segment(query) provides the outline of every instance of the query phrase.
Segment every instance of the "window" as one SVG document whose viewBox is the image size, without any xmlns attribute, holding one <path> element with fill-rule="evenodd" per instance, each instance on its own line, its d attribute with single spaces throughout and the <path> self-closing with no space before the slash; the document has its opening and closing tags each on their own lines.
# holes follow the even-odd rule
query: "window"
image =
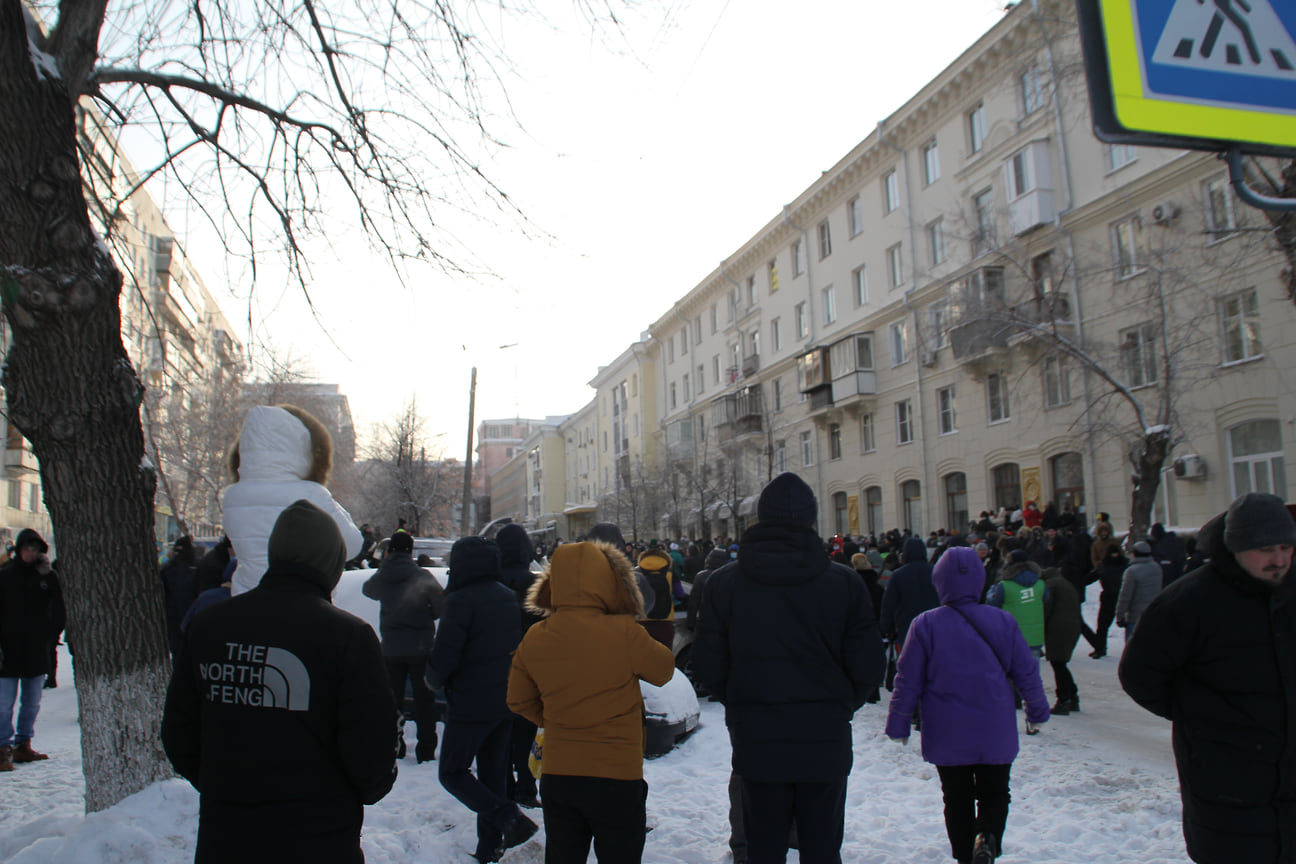
<svg viewBox="0 0 1296 864">
<path fill-rule="evenodd" d="M 748 356 L 753 357 L 759 357 L 760 353 L 760 333 L 758 329 L 751 332 L 749 346 L 750 350 Z"/>
<path fill-rule="evenodd" d="M 1051 356 L 1045 359 L 1043 365 L 1044 402 L 1046 407 L 1056 407 L 1069 402 L 1071 398 L 1070 390 L 1069 361 L 1067 357 L 1059 354 Z"/>
<path fill-rule="evenodd" d="M 860 234 L 863 230 L 863 219 L 862 202 L 859 195 L 855 195 L 846 204 L 848 224 L 848 232 L 850 237 L 854 237 Z"/>
<path fill-rule="evenodd" d="M 1043 105 L 1043 96 L 1038 65 L 1033 65 L 1021 73 L 1019 80 L 1021 95 L 1021 104 L 1023 115 L 1030 115 Z"/>
<path fill-rule="evenodd" d="M 949 303 L 946 299 L 932 303 L 928 308 L 928 316 L 931 335 L 930 346 L 934 350 L 944 347 L 948 344 L 948 330 L 950 318 L 949 309 Z"/>
<path fill-rule="evenodd" d="M 1008 383 L 1003 373 L 995 372 L 987 375 L 985 383 L 988 403 L 987 414 L 989 423 L 996 423 L 1011 419 L 1009 396 Z"/>
<path fill-rule="evenodd" d="M 802 431 L 800 435 L 801 458 L 803 467 L 808 467 L 814 465 L 813 440 L 811 431 Z"/>
<path fill-rule="evenodd" d="M 890 287 L 894 288 L 898 287 L 904 283 L 904 275 L 902 249 L 902 244 L 899 243 L 887 249 L 886 254 Z"/>
<path fill-rule="evenodd" d="M 1016 153 L 1009 159 L 1006 167 L 1007 195 L 1009 202 L 1031 191 L 1037 187 L 1036 167 L 1034 155 L 1036 151 L 1036 147 L 1030 146 Z"/>
<path fill-rule="evenodd" d="M 717 384 L 717 386 L 723 387 L 724 383 L 721 374 L 720 359 L 719 355 L 713 355 L 712 371 L 712 378 Z"/>
<path fill-rule="evenodd" d="M 702 332 L 701 315 L 695 317 L 693 324 L 693 339 L 694 345 L 700 344 L 702 340 Z"/>
<path fill-rule="evenodd" d="M 940 434 L 947 435 L 957 432 L 955 400 L 955 387 L 951 385 L 937 390 L 937 405 Z"/>
<path fill-rule="evenodd" d="M 775 445 L 774 456 L 774 470 L 778 473 L 782 473 L 787 470 L 786 443 L 784 440 L 778 440 Z"/>
<path fill-rule="evenodd" d="M 823 260 L 830 256 L 832 251 L 831 244 L 830 226 L 828 220 L 825 219 L 818 224 L 817 228 L 817 232 L 819 252 L 819 260 Z"/>
<path fill-rule="evenodd" d="M 1142 253 L 1143 243 L 1141 219 L 1137 214 L 1112 225 L 1111 231 L 1116 269 L 1118 278 L 1128 278 L 1142 271 Z"/>
<path fill-rule="evenodd" d="M 705 389 L 704 368 L 703 364 L 698 364 L 696 368 L 696 378 L 697 390 L 699 394 L 703 393 Z"/>
<path fill-rule="evenodd" d="M 940 179 L 940 167 L 937 143 L 934 139 L 922 147 L 921 153 L 922 157 L 923 175 L 924 185 L 930 185 Z"/>
<path fill-rule="evenodd" d="M 806 265 L 804 244 L 801 239 L 798 239 L 791 244 L 791 253 L 794 276 L 802 275 L 805 271 Z"/>
<path fill-rule="evenodd" d="M 673 363 L 675 359 L 674 338 L 670 337 L 666 341 L 668 357 L 668 363 Z"/>
<path fill-rule="evenodd" d="M 681 355 L 687 355 L 688 351 L 689 342 L 687 326 L 680 330 L 680 351 Z"/>
<path fill-rule="evenodd" d="M 1125 331 L 1120 334 L 1120 356 L 1122 369 L 1126 383 L 1131 387 L 1140 387 L 1156 383 L 1158 377 L 1156 347 L 1156 328 L 1151 324 L 1146 324 Z"/>
<path fill-rule="evenodd" d="M 1108 167 L 1109 171 L 1114 171 L 1136 160 L 1137 156 L 1137 147 L 1129 144 L 1111 144 L 1106 146 Z"/>
<path fill-rule="evenodd" d="M 873 359 L 872 338 L 872 334 L 858 334 L 855 338 L 856 365 L 855 368 L 861 371 L 872 371 L 874 368 Z"/>
<path fill-rule="evenodd" d="M 1014 510 L 1022 506 L 1020 483 L 1020 475 L 1019 466 L 1014 463 L 1004 463 L 992 468 L 992 476 L 995 493 L 995 503 L 996 509 L 1004 507 Z"/>
<path fill-rule="evenodd" d="M 986 189 L 973 197 L 974 218 L 973 255 L 992 247 L 995 241 L 993 189 Z"/>
<path fill-rule="evenodd" d="M 9 482 L 8 497 L 8 506 L 13 509 L 18 510 L 22 508 L 22 481 L 14 480 Z"/>
<path fill-rule="evenodd" d="M 1053 501 L 1060 512 L 1078 513 L 1083 507 L 1084 499 L 1083 462 L 1081 454 L 1076 452 L 1058 454 L 1050 460 L 1050 470 L 1053 488 Z"/>
<path fill-rule="evenodd" d="M 806 313 L 805 303 L 801 302 L 796 305 L 795 310 L 795 319 L 797 335 L 799 339 L 806 339 L 809 335 L 808 317 Z"/>
<path fill-rule="evenodd" d="M 773 294 L 779 290 L 779 275 L 776 260 L 771 259 L 767 265 L 767 273 L 770 293 Z"/>
<path fill-rule="evenodd" d="M 671 409 L 673 410 L 677 408 L 677 397 L 676 384 L 672 381 L 669 386 L 669 404 Z"/>
<path fill-rule="evenodd" d="M 754 274 L 749 276 L 746 284 L 747 290 L 746 302 L 749 309 L 755 307 L 757 303 L 756 288 L 756 278 Z"/>
<path fill-rule="evenodd" d="M 902 400 L 896 403 L 897 444 L 906 444 L 913 442 L 913 430 L 911 404 L 909 400 Z"/>
<path fill-rule="evenodd" d="M 966 114 L 968 135 L 969 153 L 974 154 L 980 152 L 984 145 L 986 136 L 985 116 L 983 104 L 979 103 Z"/>
<path fill-rule="evenodd" d="M 908 334 L 908 323 L 906 319 L 891 323 L 890 328 L 891 366 L 898 366 L 907 361 L 907 352 L 909 339 Z"/>
<path fill-rule="evenodd" d="M 928 224 L 927 231 L 930 254 L 930 262 L 934 267 L 941 264 L 947 259 L 943 218 L 939 218 Z"/>
<path fill-rule="evenodd" d="M 969 526 L 968 500 L 967 496 L 966 475 L 960 471 L 947 475 L 944 479 L 946 502 L 946 527 L 950 532 L 965 533 Z"/>
<path fill-rule="evenodd" d="M 852 286 L 855 305 L 858 307 L 866 305 L 868 300 L 866 268 L 862 266 L 852 271 L 851 276 Z"/>
<path fill-rule="evenodd" d="M 839 491 L 833 494 L 832 498 L 834 514 L 834 528 L 837 535 L 844 535 L 848 533 L 850 529 L 849 524 L 847 493 Z"/>
<path fill-rule="evenodd" d="M 775 378 L 772 383 L 773 397 L 773 407 L 776 412 L 782 410 L 783 406 L 783 390 L 781 378 Z"/>
<path fill-rule="evenodd" d="M 884 214 L 889 214 L 898 208 L 899 204 L 898 178 L 895 170 L 891 170 L 882 177 Z"/>
<path fill-rule="evenodd" d="M 1241 424 L 1230 429 L 1228 433 L 1229 456 L 1232 473 L 1232 498 L 1251 492 L 1272 493 L 1286 498 L 1287 487 L 1283 446 L 1280 422 L 1275 419 L 1262 419 Z"/>
<path fill-rule="evenodd" d="M 1036 298 L 1041 299 L 1052 295 L 1054 291 L 1054 272 L 1052 264 L 1052 255 L 1050 251 L 1039 255 L 1031 260 L 1031 271 L 1032 281 Z"/>
<path fill-rule="evenodd" d="M 904 529 L 909 530 L 914 536 L 922 537 L 921 486 L 917 480 L 910 480 L 901 484 L 900 490 L 903 508 Z"/>
<path fill-rule="evenodd" d="M 839 460 L 842 456 L 842 435 L 840 423 L 831 423 L 828 428 L 829 454 L 830 460 Z"/>
<path fill-rule="evenodd" d="M 1222 331 L 1224 363 L 1237 362 L 1259 356 L 1262 352 L 1259 332 L 1260 326 L 1256 291 L 1252 288 L 1222 299 L 1219 304 Z"/>
<path fill-rule="evenodd" d="M 861 414 L 859 422 L 860 426 L 860 430 L 861 452 L 866 453 L 874 452 L 876 449 L 876 443 L 873 414 L 869 412 Z"/>
<path fill-rule="evenodd" d="M 822 298 L 824 321 L 824 325 L 830 325 L 835 322 L 837 317 L 835 301 L 835 289 L 830 284 L 821 291 Z"/>
<path fill-rule="evenodd" d="M 712 304 L 710 308 L 710 331 L 714 336 L 718 331 L 718 310 L 716 304 Z"/>
<path fill-rule="evenodd" d="M 875 536 L 883 534 L 882 491 L 880 486 L 872 486 L 865 490 L 865 507 L 867 530 Z"/>
<path fill-rule="evenodd" d="M 690 378 L 688 374 L 684 374 L 682 378 L 683 399 L 686 403 L 691 401 L 691 395 Z"/>
<path fill-rule="evenodd" d="M 1237 225 L 1232 192 L 1226 177 L 1220 176 L 1203 183 L 1203 192 L 1207 230 L 1213 240 L 1222 239 L 1236 231 Z"/>
<path fill-rule="evenodd" d="M 777 352 L 782 349 L 781 328 L 781 319 L 775 318 L 770 322 L 771 334 L 771 343 L 773 351 Z"/>
</svg>

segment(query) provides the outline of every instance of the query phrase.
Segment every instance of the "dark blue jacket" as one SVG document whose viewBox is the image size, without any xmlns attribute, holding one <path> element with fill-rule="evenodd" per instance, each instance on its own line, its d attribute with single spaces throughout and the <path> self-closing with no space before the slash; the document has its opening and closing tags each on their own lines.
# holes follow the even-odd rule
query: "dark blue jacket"
<svg viewBox="0 0 1296 864">
<path fill-rule="evenodd" d="M 380 602 L 380 629 L 384 657 L 416 657 L 428 655 L 432 651 L 443 592 L 440 585 L 429 571 L 417 565 L 409 552 L 397 551 L 385 556 L 377 572 L 362 585 L 363 595 Z"/>
<path fill-rule="evenodd" d="M 750 780 L 776 782 L 828 782 L 847 776 L 852 764 L 851 718 L 870 692 L 881 683 L 884 663 L 880 636 L 866 586 L 851 568 L 830 561 L 818 537 L 809 528 L 785 523 L 759 523 L 743 535 L 738 559 L 708 576 L 693 654 L 694 670 L 700 681 L 725 704 L 735 772 Z"/>
<path fill-rule="evenodd" d="M 514 592 L 498 581 L 498 570 L 460 573 L 452 566 L 443 605 L 440 625 L 426 669 L 426 681 L 433 690 L 444 686 L 448 705 L 447 719 L 452 721 L 490 723 L 511 716 L 506 704 L 508 677 L 514 651 L 521 640 L 521 613 Z"/>
<path fill-rule="evenodd" d="M 914 537 L 907 540 L 903 548 L 902 565 L 893 572 L 884 594 L 880 619 L 881 631 L 885 634 L 893 634 L 897 643 L 902 645 L 912 621 L 922 612 L 940 606 L 939 598 L 932 580 L 932 565 L 928 562 L 926 545 L 920 538 Z"/>
<path fill-rule="evenodd" d="M 527 595 L 537 575 L 530 568 L 534 554 L 533 545 L 524 528 L 516 524 L 509 524 L 500 529 L 495 538 L 495 542 L 499 549 L 501 562 L 499 581 L 514 592 L 521 611 L 521 625 L 523 634 L 540 618 L 537 614 L 527 611 L 525 607 Z"/>
</svg>

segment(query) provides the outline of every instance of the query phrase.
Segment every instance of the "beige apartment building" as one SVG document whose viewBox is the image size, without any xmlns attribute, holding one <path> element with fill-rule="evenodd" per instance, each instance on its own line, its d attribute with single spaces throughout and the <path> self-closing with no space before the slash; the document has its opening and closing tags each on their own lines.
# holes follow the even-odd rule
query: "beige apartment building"
<svg viewBox="0 0 1296 864">
<path fill-rule="evenodd" d="M 1279 279 L 1284 262 L 1267 238 L 1266 215 L 1238 202 L 1213 154 L 1102 144 L 1092 133 L 1073 4 L 1060 0 L 1020 4 L 737 250 L 716 250 L 723 264 L 673 302 L 638 342 L 593 378 L 597 516 L 663 536 L 736 536 L 755 519 L 756 495 L 771 476 L 787 469 L 803 476 L 819 496 L 821 534 L 962 529 L 982 511 L 1036 501 L 1092 519 L 1103 511 L 1127 528 L 1139 459 L 1149 441 L 1169 447 L 1156 491 L 1153 520 L 1193 529 L 1250 489 L 1291 496 L 1284 463 L 1296 431 L 1296 312 Z M 582 440 L 568 433 L 567 501 Z"/>
</svg>

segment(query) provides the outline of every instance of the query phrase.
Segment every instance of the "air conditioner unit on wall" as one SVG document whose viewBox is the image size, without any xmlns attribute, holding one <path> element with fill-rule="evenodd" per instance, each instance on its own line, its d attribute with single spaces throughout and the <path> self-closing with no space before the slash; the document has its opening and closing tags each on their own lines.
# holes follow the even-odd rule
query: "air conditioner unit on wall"
<svg viewBox="0 0 1296 864">
<path fill-rule="evenodd" d="M 1206 475 L 1206 466 L 1204 461 L 1199 455 L 1189 454 L 1175 458 L 1173 465 L 1173 471 L 1176 478 L 1185 480 L 1204 479 Z"/>
<path fill-rule="evenodd" d="M 928 367 L 936 366 L 938 362 L 938 356 L 936 351 L 924 351 L 921 355 L 921 364 Z"/>
<path fill-rule="evenodd" d="M 1177 204 L 1167 201 L 1153 205 L 1151 212 L 1153 222 L 1158 225 L 1167 225 L 1179 215 L 1180 210 Z"/>
</svg>

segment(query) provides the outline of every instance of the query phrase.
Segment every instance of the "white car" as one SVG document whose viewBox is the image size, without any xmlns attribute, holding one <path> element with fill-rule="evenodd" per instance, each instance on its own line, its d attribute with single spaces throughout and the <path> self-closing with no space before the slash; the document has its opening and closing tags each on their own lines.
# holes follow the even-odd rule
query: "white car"
<svg viewBox="0 0 1296 864">
<path fill-rule="evenodd" d="M 640 681 L 640 687 L 644 699 L 646 723 L 645 754 L 649 758 L 665 754 L 696 729 L 699 722 L 700 708 L 692 686 L 684 675 L 677 669 L 673 678 L 662 688 Z M 372 569 L 345 570 L 333 594 L 334 605 L 363 619 L 378 633 L 380 604 L 362 594 L 362 586 L 376 571 Z M 440 584 L 446 585 L 448 569 L 444 567 L 428 567 L 430 571 Z"/>
</svg>

